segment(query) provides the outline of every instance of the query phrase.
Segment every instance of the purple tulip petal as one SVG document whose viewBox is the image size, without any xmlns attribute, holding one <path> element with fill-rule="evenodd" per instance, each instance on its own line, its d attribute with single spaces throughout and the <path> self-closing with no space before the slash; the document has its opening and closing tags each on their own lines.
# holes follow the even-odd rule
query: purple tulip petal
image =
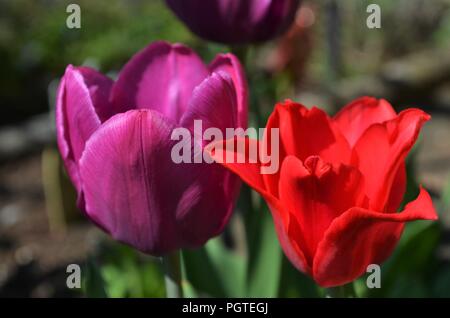
<svg viewBox="0 0 450 318">
<path fill-rule="evenodd" d="M 177 123 L 188 106 L 188 102 L 193 90 L 209 74 L 208 70 L 199 57 L 190 49 L 180 44 L 171 44 L 164 42 L 155 42 L 134 56 L 121 71 L 118 79 L 112 90 L 112 102 L 117 114 L 132 109 L 154 109 Z"/>
<path fill-rule="evenodd" d="M 112 117 L 96 132 L 88 142 L 83 156 L 80 161 L 80 173 L 85 194 L 86 210 L 90 218 L 107 230 L 114 238 L 132 245 L 145 252 L 157 253 L 161 250 L 173 248 L 177 241 L 178 233 L 174 232 L 173 222 L 176 201 L 161 204 L 160 200 L 164 202 L 177 187 L 168 188 L 172 179 L 168 170 L 171 161 L 170 154 L 171 143 L 170 137 L 173 126 L 156 113 L 148 110 L 133 110 Z"/>
<path fill-rule="evenodd" d="M 237 104 L 236 91 L 232 79 L 227 73 L 221 72 L 213 73 L 213 74 L 203 81 L 194 91 L 187 111 L 183 116 L 181 122 L 181 126 L 193 130 L 195 120 L 201 120 L 203 130 L 212 127 L 219 128 L 224 134 L 227 127 L 228 128 L 238 127 L 237 122 Z"/>
<path fill-rule="evenodd" d="M 211 238 L 221 233 L 228 222 L 233 210 L 239 191 L 241 184 L 240 178 L 231 173 L 221 166 L 215 163 L 211 164 L 204 163 L 202 164 L 184 164 L 184 171 L 190 170 L 191 178 L 191 182 L 181 198 L 177 208 L 177 221 L 179 225 L 179 231 L 183 233 L 184 243 L 184 247 L 198 247 L 203 245 Z"/>
<path fill-rule="evenodd" d="M 272 37 L 278 36 L 286 31 L 292 23 L 294 21 L 300 1 L 298 0 L 273 0 L 265 3 L 265 11 L 260 8 L 261 4 L 259 1 L 252 1 L 253 5 L 251 9 L 250 21 L 253 21 L 254 38 L 258 41 L 265 41 Z"/>
<path fill-rule="evenodd" d="M 109 100 L 110 92 L 114 83 L 114 81 L 108 77 L 91 68 L 87 67 L 77 67 L 77 69 L 81 74 L 88 89 L 92 100 L 93 105 L 98 116 L 102 123 L 115 114 L 112 107 L 110 105 Z"/>
<path fill-rule="evenodd" d="M 248 106 L 248 89 L 247 82 L 245 77 L 245 73 L 239 60 L 232 54 L 220 54 L 210 63 L 209 68 L 211 72 L 218 72 L 222 71 L 227 73 L 232 79 L 235 87 L 237 97 L 238 127 L 247 128 Z"/>
<path fill-rule="evenodd" d="M 189 28 L 192 32 L 205 39 L 218 42 L 230 44 L 241 44 L 245 43 L 266 41 L 275 37 L 285 31 L 292 23 L 295 17 L 296 11 L 300 1 L 295 0 L 209 0 L 166 0 L 167 4 L 171 9 Z"/>
<path fill-rule="evenodd" d="M 77 165 L 85 146 L 86 142 L 95 130 L 99 127 L 101 123 L 95 110 L 89 88 L 87 83 L 91 84 L 95 81 L 90 77 L 85 78 L 84 76 L 87 72 L 81 71 L 69 64 L 59 86 L 57 96 L 56 113 L 57 139 L 60 151 L 69 174 L 79 194 L 81 190 Z M 101 100 L 101 94 L 97 94 L 96 99 Z"/>
<path fill-rule="evenodd" d="M 91 219 L 105 229 L 116 239 L 131 245 L 146 253 L 159 255 L 181 247 L 197 247 L 221 231 L 228 220 L 236 193 L 234 184 L 238 182 L 237 178 L 226 172 L 225 178 L 221 167 L 217 166 L 206 174 L 204 170 L 214 166 L 203 164 L 175 164 L 171 158 L 171 149 L 175 142 L 170 137 L 175 125 L 153 110 L 133 110 L 114 116 L 104 124 L 89 140 L 80 162 L 80 174 L 85 195 L 86 210 Z"/>
<path fill-rule="evenodd" d="M 186 168 L 191 170 L 195 176 L 198 176 L 198 182 L 191 187 L 193 193 L 197 192 L 199 196 L 203 194 L 202 200 L 194 205 L 190 204 L 190 208 L 196 211 L 195 213 L 177 212 L 177 217 L 183 216 L 184 228 L 191 231 L 185 235 L 193 236 L 189 239 L 202 244 L 207 236 L 219 234 L 230 217 L 234 203 L 241 184 L 240 179 L 219 165 L 206 163 L 192 165 Z M 193 132 L 194 120 L 201 120 L 203 131 L 199 132 L 203 135 L 207 128 L 218 128 L 222 133 L 221 139 L 226 138 L 226 128 L 245 128 L 246 123 L 242 126 L 238 124 L 238 120 L 236 92 L 232 78 L 226 73 L 221 71 L 214 73 L 206 79 L 195 89 L 187 111 L 181 121 L 181 125 L 189 129 Z M 201 144 L 205 146 L 213 140 L 202 140 Z M 210 219 L 209 223 L 202 221 Z"/>
</svg>

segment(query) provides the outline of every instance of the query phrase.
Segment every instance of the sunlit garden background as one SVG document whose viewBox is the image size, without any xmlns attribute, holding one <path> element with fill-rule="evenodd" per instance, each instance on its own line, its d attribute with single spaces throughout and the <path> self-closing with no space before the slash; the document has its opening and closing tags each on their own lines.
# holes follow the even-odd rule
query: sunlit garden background
<svg viewBox="0 0 450 318">
<path fill-rule="evenodd" d="M 228 46 L 208 43 L 191 34 L 160 0 L 104 0 L 100 1 L 26 0 L 0 0 L 0 296 L 51 297 L 165 297 L 164 279 L 159 259 L 141 254 L 112 240 L 95 227 L 75 209 L 75 191 L 63 170 L 56 146 L 53 112 L 56 88 L 67 64 L 91 66 L 114 78 L 121 67 L 133 54 L 153 41 L 162 39 L 172 42 L 183 42 L 200 54 L 205 61 L 210 61 L 217 53 L 231 51 Z M 450 297 L 450 0 L 304 1 L 290 30 L 278 40 L 250 47 L 246 61 L 251 92 L 251 106 L 250 124 L 262 128 L 276 101 L 290 98 L 308 106 L 318 105 L 333 113 L 356 97 L 367 95 L 388 99 L 398 110 L 413 106 L 419 107 L 432 115 L 432 120 L 425 125 L 421 138 L 408 159 L 408 189 L 405 202 L 417 196 L 419 183 L 429 190 L 440 216 L 439 222 L 418 221 L 408 224 L 394 255 L 382 266 L 382 289 L 367 289 L 364 276 L 356 282 L 356 292 L 362 297 Z M 266 205 L 258 196 L 254 196 L 256 211 L 249 213 L 243 201 L 239 201 L 234 214 L 224 233 L 201 249 L 183 252 L 184 289 L 187 296 L 238 297 L 318 297 L 323 293 L 310 279 L 293 268 L 280 249 Z M 69 263 L 82 265 L 83 286 L 81 290 L 66 288 L 66 268 Z M 378 3 L 382 10 L 382 28 L 368 30 L 366 8 L 369 3 Z M 69 3 L 78 3 L 81 8 L 81 29 L 66 28 L 66 8 Z"/>
</svg>

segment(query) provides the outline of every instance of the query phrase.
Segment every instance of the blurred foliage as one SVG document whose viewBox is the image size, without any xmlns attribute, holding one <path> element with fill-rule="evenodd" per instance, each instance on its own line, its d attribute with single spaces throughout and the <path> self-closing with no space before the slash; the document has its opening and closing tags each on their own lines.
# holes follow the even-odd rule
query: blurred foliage
<svg viewBox="0 0 450 318">
<path fill-rule="evenodd" d="M 169 41 L 186 43 L 209 61 L 216 52 L 229 50 L 219 44 L 207 44 L 194 36 L 181 24 L 165 6 L 163 0 L 25 0 L 0 0 L 0 58 L 2 65 L 0 76 L 0 123 L 19 121 L 32 114 L 45 111 L 47 107 L 46 88 L 51 80 L 62 75 L 67 64 L 88 64 L 97 66 L 101 72 L 118 71 L 132 55 L 152 41 L 163 39 Z M 352 75 L 377 71 L 381 63 L 393 57 L 430 47 L 445 47 L 450 44 L 450 5 L 448 0 L 401 0 L 397 1 L 381 0 L 365 1 L 339 1 L 341 11 L 342 31 L 341 48 L 345 75 Z M 316 10 L 314 33 L 314 53 L 308 67 L 311 78 L 326 78 L 327 68 L 324 55 L 326 51 L 323 9 L 327 1 L 309 1 Z M 366 8 L 369 3 L 381 4 L 382 10 L 382 30 L 370 30 L 365 27 Z M 72 2 L 81 6 L 81 29 L 67 29 L 66 24 L 66 6 Z M 282 93 L 289 89 L 282 80 Z"/>
<path fill-rule="evenodd" d="M 381 65 L 391 59 L 396 58 L 415 52 L 432 48 L 445 48 L 450 46 L 450 2 L 446 0 L 362 0 L 358 1 L 344 0 L 338 2 L 340 11 L 339 16 L 341 28 L 338 41 L 340 46 L 343 69 L 342 76 L 352 76 L 364 74 L 377 73 L 380 69 Z M 309 68 L 312 77 L 317 80 L 327 78 L 329 70 L 326 61 L 327 48 L 326 37 L 326 19 L 325 10 L 328 0 L 321 0 L 317 1 L 309 1 L 316 9 L 316 22 L 314 26 L 314 42 L 315 46 Z M 367 29 L 366 20 L 369 15 L 366 11 L 368 4 L 378 4 L 381 8 L 381 29 Z"/>
<path fill-rule="evenodd" d="M 165 297 L 164 279 L 162 273 L 162 266 L 159 259 L 140 254 L 130 247 L 112 241 L 108 241 L 101 244 L 98 248 L 97 253 L 90 257 L 82 271 L 86 273 L 84 281 L 82 285 L 83 289 L 83 294 L 88 297 Z"/>
<path fill-rule="evenodd" d="M 2 63 L 2 71 L 0 75 L 0 124 L 20 120 L 32 114 L 45 111 L 47 107 L 46 89 L 51 80 L 62 75 L 66 66 L 70 64 L 78 65 L 85 64 L 95 65 L 101 71 L 105 72 L 119 70 L 132 55 L 153 41 L 162 39 L 173 42 L 183 42 L 197 50 L 209 60 L 221 49 L 219 45 L 208 47 L 191 35 L 183 25 L 177 21 L 170 11 L 166 9 L 162 0 L 114 0 L 110 1 L 72 0 L 0 0 L 0 59 Z M 65 26 L 67 17 L 66 8 L 69 3 L 78 3 L 81 9 L 81 29 L 70 29 Z"/>
</svg>

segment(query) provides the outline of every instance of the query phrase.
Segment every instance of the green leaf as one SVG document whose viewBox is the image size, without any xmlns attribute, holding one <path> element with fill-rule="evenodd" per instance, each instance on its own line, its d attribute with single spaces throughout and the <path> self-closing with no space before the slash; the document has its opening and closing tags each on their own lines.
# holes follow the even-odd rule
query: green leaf
<svg viewBox="0 0 450 318">
<path fill-rule="evenodd" d="M 435 275 L 433 284 L 432 289 L 433 293 L 432 297 L 443 297 L 447 298 L 450 297 L 450 269 L 448 268 L 443 268 Z"/>
<path fill-rule="evenodd" d="M 96 261 L 92 258 L 88 258 L 87 262 L 86 262 L 84 270 L 81 272 L 86 274 L 83 275 L 83 281 L 82 285 L 84 294 L 90 298 L 107 298 L 108 296 L 105 289 L 105 283 L 101 274 L 100 269 Z"/>
<path fill-rule="evenodd" d="M 313 298 L 322 297 L 321 291 L 317 284 L 310 278 L 296 269 L 283 254 L 282 261 L 281 276 L 278 293 L 278 297 L 297 298 Z"/>
<path fill-rule="evenodd" d="M 265 204 L 264 208 L 250 213 L 245 213 L 244 217 L 246 230 L 247 242 L 248 260 L 246 274 L 247 272 L 247 297 L 276 297 L 278 292 L 281 271 L 282 257 L 282 253 L 275 230 L 272 218 Z"/>
<path fill-rule="evenodd" d="M 195 250 L 184 250 L 182 253 L 183 256 L 184 270 L 187 279 L 191 285 L 200 296 L 225 297 L 245 297 L 244 281 L 245 275 L 245 262 L 244 258 L 231 251 L 226 248 L 220 238 L 210 240 L 203 248 Z"/>
<path fill-rule="evenodd" d="M 401 239 L 396 249 L 393 254 L 386 263 L 382 265 L 382 289 L 376 289 L 368 290 L 368 295 L 372 297 L 387 297 L 392 296 L 389 291 L 395 289 L 395 297 L 399 296 L 401 291 L 408 290 L 397 286 L 397 285 L 410 279 L 412 287 L 418 295 L 419 288 L 423 292 L 422 284 L 427 274 L 435 270 L 437 263 L 435 255 L 436 248 L 441 236 L 441 228 L 439 223 L 430 221 L 416 221 L 406 225 Z M 413 296 L 415 293 L 407 293 L 405 297 Z"/>
<path fill-rule="evenodd" d="M 110 241 L 101 244 L 96 252 L 95 261 L 92 256 L 90 260 L 91 264 L 87 269 L 86 281 L 85 285 L 90 289 L 85 291 L 87 297 L 105 297 L 103 294 L 113 298 L 130 297 L 164 297 L 165 291 L 163 275 L 159 259 L 144 255 L 125 245 Z"/>
</svg>

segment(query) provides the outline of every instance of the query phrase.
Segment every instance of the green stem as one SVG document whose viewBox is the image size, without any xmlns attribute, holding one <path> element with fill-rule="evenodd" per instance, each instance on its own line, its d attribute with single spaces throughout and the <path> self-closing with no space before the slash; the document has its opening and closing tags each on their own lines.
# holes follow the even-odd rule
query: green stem
<svg viewBox="0 0 450 318">
<path fill-rule="evenodd" d="M 166 294 L 168 298 L 183 298 L 183 292 L 181 282 L 182 278 L 181 269 L 180 255 L 180 251 L 176 251 L 165 255 L 162 257 L 162 261 L 164 269 L 165 275 Z"/>
<path fill-rule="evenodd" d="M 329 298 L 356 298 L 356 295 L 353 283 L 349 283 L 349 284 L 328 288 L 326 290 L 326 297 Z"/>
<path fill-rule="evenodd" d="M 246 184 L 244 184 L 242 185 L 241 194 L 241 202 L 240 206 L 242 207 L 244 213 L 253 213 L 254 211 L 252 196 L 252 191 L 250 187 Z"/>
</svg>

